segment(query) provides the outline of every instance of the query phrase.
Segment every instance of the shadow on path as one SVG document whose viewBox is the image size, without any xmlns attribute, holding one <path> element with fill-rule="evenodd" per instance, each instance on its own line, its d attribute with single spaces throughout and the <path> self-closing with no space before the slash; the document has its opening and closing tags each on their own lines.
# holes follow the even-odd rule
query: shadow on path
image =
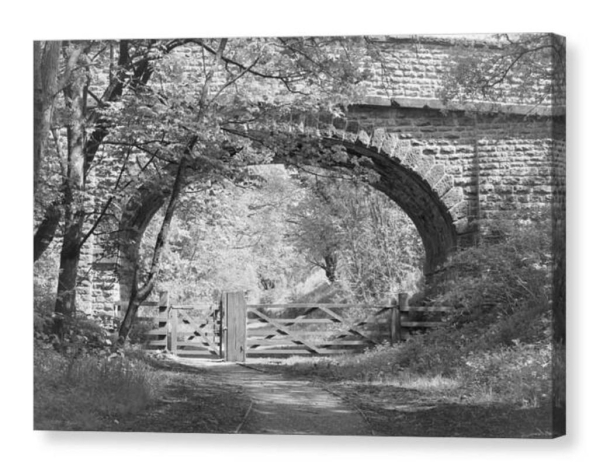
<svg viewBox="0 0 600 476">
<path fill-rule="evenodd" d="M 374 434 L 359 411 L 350 407 L 338 397 L 327 391 L 311 384 L 307 381 L 287 380 L 283 376 L 259 371 L 246 366 L 222 362 L 210 362 L 191 359 L 180 359 L 180 363 L 196 368 L 201 368 L 208 373 L 214 373 L 215 377 L 226 383 L 242 387 L 252 403 L 236 433 L 249 434 L 316 435 L 356 435 L 369 436 Z"/>
</svg>

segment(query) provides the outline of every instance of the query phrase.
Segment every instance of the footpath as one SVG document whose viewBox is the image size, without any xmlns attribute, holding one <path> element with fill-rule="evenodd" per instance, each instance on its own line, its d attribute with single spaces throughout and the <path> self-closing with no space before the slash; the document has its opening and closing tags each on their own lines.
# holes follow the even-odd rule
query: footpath
<svg viewBox="0 0 600 476">
<path fill-rule="evenodd" d="M 251 402 L 237 428 L 235 433 L 246 434 L 317 435 L 354 435 L 369 436 L 374 434 L 359 411 L 349 406 L 337 396 L 306 381 L 289 380 L 279 375 L 263 372 L 244 365 L 230 363 L 201 361 L 190 359 L 180 359 L 181 364 L 199 368 L 230 385 L 240 386 Z"/>
</svg>

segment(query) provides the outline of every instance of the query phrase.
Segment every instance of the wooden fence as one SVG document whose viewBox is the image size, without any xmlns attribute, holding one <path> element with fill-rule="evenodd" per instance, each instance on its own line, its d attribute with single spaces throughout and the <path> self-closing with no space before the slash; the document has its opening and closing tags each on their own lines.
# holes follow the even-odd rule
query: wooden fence
<svg viewBox="0 0 600 476">
<path fill-rule="evenodd" d="M 410 321 L 410 315 L 416 311 L 431 313 L 447 312 L 449 308 L 433 307 L 408 307 L 409 294 L 400 294 L 389 303 L 381 304 L 317 303 L 265 304 L 247 305 L 248 314 L 247 325 L 246 356 L 289 355 L 325 355 L 360 352 L 369 347 L 387 342 L 394 343 L 404 339 L 408 328 L 428 328 L 441 325 L 441 321 Z"/>
<path fill-rule="evenodd" d="M 450 311 L 447 307 L 409 306 L 409 294 L 399 294 L 389 303 L 371 304 L 321 303 L 247 304 L 242 292 L 223 293 L 220 304 L 183 305 L 171 304 L 166 293 L 161 294 L 159 302 L 145 303 L 141 309 L 154 309 L 154 315 L 143 314 L 139 317 L 140 322 L 153 326 L 147 333 L 149 349 L 166 349 L 178 356 L 224 359 L 228 361 L 244 361 L 248 357 L 304 355 L 327 355 L 360 352 L 369 347 L 385 342 L 396 343 L 404 339 L 409 329 L 424 329 L 443 325 L 439 317 L 432 321 L 431 316 Z M 416 313 L 424 313 L 428 319 L 413 320 Z"/>
</svg>

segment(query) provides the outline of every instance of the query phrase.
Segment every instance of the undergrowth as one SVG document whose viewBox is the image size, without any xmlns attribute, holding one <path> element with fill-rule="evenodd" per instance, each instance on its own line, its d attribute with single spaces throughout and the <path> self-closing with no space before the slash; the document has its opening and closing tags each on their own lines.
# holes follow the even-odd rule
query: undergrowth
<svg viewBox="0 0 600 476">
<path fill-rule="evenodd" d="M 510 223 L 493 222 L 492 239 L 476 247 L 466 249 L 455 254 L 448 264 L 446 281 L 436 286 L 433 303 L 454 308 L 446 318 L 443 326 L 425 334 L 411 336 L 405 341 L 395 345 L 383 344 L 360 354 L 317 358 L 290 358 L 279 368 L 296 375 L 357 384 L 390 385 L 436 393 L 443 397 L 476 403 L 507 403 L 527 407 L 536 407 L 555 399 L 555 404 L 564 405 L 564 349 L 555 349 L 552 343 L 550 223 L 547 216 L 541 215 Z"/>
<path fill-rule="evenodd" d="M 34 353 L 34 429 L 39 430 L 101 430 L 106 419 L 115 420 L 144 410 L 160 392 L 163 383 L 158 378 L 152 367 L 139 356 L 134 354 L 113 354 L 109 356 L 92 355 L 68 356 L 51 349 L 36 346 Z"/>
</svg>

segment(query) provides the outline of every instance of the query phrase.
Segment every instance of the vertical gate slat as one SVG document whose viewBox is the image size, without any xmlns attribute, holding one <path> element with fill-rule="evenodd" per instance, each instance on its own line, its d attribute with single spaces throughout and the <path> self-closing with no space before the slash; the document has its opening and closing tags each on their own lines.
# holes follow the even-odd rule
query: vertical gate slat
<svg viewBox="0 0 600 476">
<path fill-rule="evenodd" d="M 243 292 L 228 292 L 223 295 L 224 320 L 225 320 L 224 339 L 224 360 L 230 362 L 244 362 L 246 355 L 246 305 Z"/>
<path fill-rule="evenodd" d="M 403 330 L 402 323 L 408 321 L 409 317 L 409 293 L 398 293 L 398 306 L 400 323 L 399 328 L 398 339 L 401 341 L 405 339 L 405 331 Z"/>
<path fill-rule="evenodd" d="M 169 295 L 168 291 L 162 291 L 159 296 L 158 309 L 158 318 L 159 316 L 158 327 L 159 329 L 166 328 L 166 334 L 164 337 L 165 345 L 168 349 L 169 343 L 168 319 L 170 302 Z"/>
<path fill-rule="evenodd" d="M 171 350 L 174 355 L 177 355 L 178 341 L 178 318 L 179 320 L 178 310 L 175 309 L 171 311 L 172 313 L 172 325 L 171 329 L 172 339 L 172 348 Z"/>
<path fill-rule="evenodd" d="M 391 307 L 390 324 L 390 343 L 395 344 L 400 341 L 400 337 L 401 327 L 399 305 L 398 299 L 392 297 L 391 303 L 392 309 Z"/>
</svg>

